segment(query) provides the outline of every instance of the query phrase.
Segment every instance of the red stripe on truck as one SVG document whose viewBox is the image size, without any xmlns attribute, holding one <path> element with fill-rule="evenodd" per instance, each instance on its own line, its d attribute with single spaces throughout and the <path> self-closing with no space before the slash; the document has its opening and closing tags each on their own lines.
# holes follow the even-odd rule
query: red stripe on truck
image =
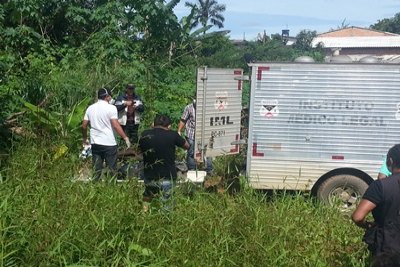
<svg viewBox="0 0 400 267">
<path fill-rule="evenodd" d="M 239 144 L 236 144 L 234 148 L 231 148 L 230 152 L 233 153 L 239 152 Z M 236 136 L 235 140 L 238 141 L 239 139 L 239 134 L 236 134 Z"/>
<path fill-rule="evenodd" d="M 238 83 L 237 90 L 241 90 L 242 86 L 242 81 L 240 80 L 238 80 Z M 234 75 L 242 75 L 242 71 L 240 70 L 234 70 Z"/>
<path fill-rule="evenodd" d="M 257 143 L 253 143 L 252 149 L 253 147 L 252 154 L 254 157 L 263 157 L 264 155 L 264 153 L 260 152 L 257 151 Z"/>
<path fill-rule="evenodd" d="M 270 69 L 270 67 L 258 67 L 257 76 L 257 80 L 261 80 L 262 78 L 262 72 L 265 71 L 269 71 Z"/>
<path fill-rule="evenodd" d="M 344 156 L 340 155 L 333 155 L 332 158 L 332 160 L 344 160 Z"/>
</svg>

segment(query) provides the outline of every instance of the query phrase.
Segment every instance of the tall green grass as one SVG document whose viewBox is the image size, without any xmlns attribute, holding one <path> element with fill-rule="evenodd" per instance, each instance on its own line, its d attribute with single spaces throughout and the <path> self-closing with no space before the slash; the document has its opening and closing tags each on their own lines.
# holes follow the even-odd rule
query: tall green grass
<svg viewBox="0 0 400 267">
<path fill-rule="evenodd" d="M 303 194 L 275 193 L 268 196 L 246 188 L 233 196 L 226 194 L 206 193 L 201 188 L 189 196 L 182 190 L 177 190 L 174 199 L 175 203 L 172 211 L 168 213 L 155 209 L 146 213 L 142 211 L 141 195 L 143 189 L 141 184 L 135 181 L 121 184 L 111 183 L 86 183 L 70 181 L 81 164 L 72 156 L 52 162 L 51 153 L 40 145 L 26 144 L 16 148 L 6 171 L 6 179 L 0 186 L 0 245 L 0 266 L 230 266 L 368 266 L 367 251 L 361 240 L 362 232 L 351 223 L 350 219 L 334 209 L 321 205 Z"/>
</svg>

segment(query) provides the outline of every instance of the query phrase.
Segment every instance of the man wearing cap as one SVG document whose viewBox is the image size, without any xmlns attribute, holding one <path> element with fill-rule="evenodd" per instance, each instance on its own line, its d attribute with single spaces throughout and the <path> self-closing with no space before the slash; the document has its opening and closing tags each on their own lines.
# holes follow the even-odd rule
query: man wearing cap
<svg viewBox="0 0 400 267">
<path fill-rule="evenodd" d="M 105 88 L 100 88 L 97 93 L 98 101 L 88 107 L 85 113 L 82 125 L 83 144 L 88 146 L 87 133 L 88 126 L 90 123 L 90 141 L 92 153 L 92 158 L 94 173 L 94 180 L 96 181 L 100 179 L 100 178 L 104 160 L 114 176 L 117 174 L 117 145 L 114 134 L 114 130 L 124 139 L 128 148 L 131 146 L 129 139 L 121 127 L 118 121 L 118 116 L 117 107 L 108 103 L 112 100 L 109 90 Z"/>
<path fill-rule="evenodd" d="M 139 96 L 135 94 L 135 85 L 131 84 L 127 84 L 125 93 L 119 96 L 118 97 L 115 102 L 115 106 L 117 107 L 119 118 L 119 122 L 122 128 L 132 143 L 137 143 L 138 139 L 138 130 L 140 122 L 142 112 L 144 111 L 144 106 Z"/>
</svg>

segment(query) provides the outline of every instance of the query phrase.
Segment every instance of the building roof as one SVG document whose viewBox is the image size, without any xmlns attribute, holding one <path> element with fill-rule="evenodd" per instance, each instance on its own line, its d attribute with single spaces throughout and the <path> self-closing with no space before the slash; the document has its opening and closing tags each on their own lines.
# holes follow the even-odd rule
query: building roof
<svg viewBox="0 0 400 267">
<path fill-rule="evenodd" d="M 322 44 L 324 48 L 391 48 L 400 47 L 400 38 L 399 34 L 394 36 L 364 36 L 358 37 L 360 36 L 352 37 L 318 37 L 314 38 L 312 42 L 312 46 L 315 47 L 320 43 Z"/>
<path fill-rule="evenodd" d="M 360 37 L 365 36 L 363 37 L 370 36 L 399 36 L 398 34 L 380 31 L 377 30 L 358 27 L 353 26 L 351 27 L 345 28 L 332 31 L 316 35 L 318 36 L 316 37 L 353 37 L 357 36 Z"/>
</svg>

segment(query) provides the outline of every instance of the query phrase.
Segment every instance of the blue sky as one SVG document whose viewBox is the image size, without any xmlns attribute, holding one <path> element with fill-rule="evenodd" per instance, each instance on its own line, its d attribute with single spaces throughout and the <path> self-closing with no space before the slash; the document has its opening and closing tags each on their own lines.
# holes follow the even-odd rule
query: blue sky
<svg viewBox="0 0 400 267">
<path fill-rule="evenodd" d="M 393 17 L 395 14 L 400 12 L 400 0 L 280 0 L 276 1 L 268 0 L 218 0 L 218 3 L 226 5 L 226 10 L 223 14 L 225 18 L 224 26 L 223 30 L 231 30 L 230 35 L 231 39 L 241 39 L 252 40 L 256 39 L 258 33 L 263 33 L 264 29 L 268 35 L 276 33 L 281 33 L 281 30 L 286 28 L 290 30 L 290 36 L 294 36 L 304 29 L 311 30 L 315 30 L 319 33 L 326 32 L 339 26 L 344 22 L 350 26 L 367 27 L 381 19 Z M 190 11 L 184 6 L 185 0 L 181 1 L 175 9 L 175 13 L 179 18 L 190 13 Z M 187 0 L 185 1 L 196 2 L 196 0 Z M 218 28 L 212 28 L 213 31 L 218 30 Z"/>
</svg>

